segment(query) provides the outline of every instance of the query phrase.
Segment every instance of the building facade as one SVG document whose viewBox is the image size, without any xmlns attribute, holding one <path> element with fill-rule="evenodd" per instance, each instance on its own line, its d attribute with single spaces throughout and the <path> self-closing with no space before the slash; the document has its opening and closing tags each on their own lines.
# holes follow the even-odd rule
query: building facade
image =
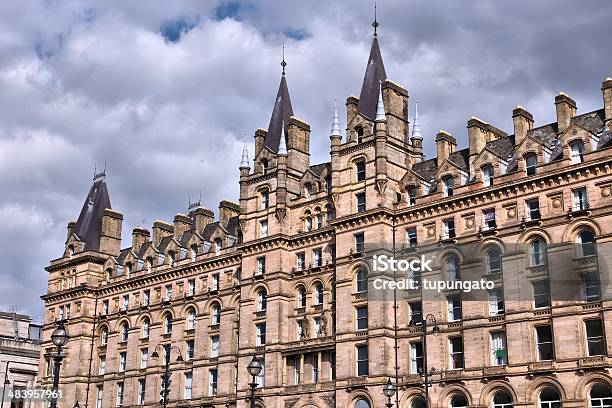
<svg viewBox="0 0 612 408">
<path fill-rule="evenodd" d="M 247 366 L 254 357 L 263 365 L 256 393 L 258 406 L 287 408 L 318 407 L 366 408 L 386 404 L 382 388 L 389 378 L 399 388 L 391 401 L 401 407 L 424 407 L 427 393 L 432 407 L 598 407 L 611 406 L 612 298 L 607 285 L 612 252 L 604 250 L 612 239 L 612 78 L 602 82 L 603 109 L 578 115 L 575 101 L 561 92 L 554 100 L 557 122 L 534 128 L 534 117 L 522 106 L 513 110 L 513 135 L 473 116 L 467 123 L 469 147 L 458 150 L 456 138 L 444 130 L 435 135 L 437 157 L 425 161 L 418 115 L 408 122 L 409 93 L 388 78 L 375 34 L 359 98 L 351 95 L 346 101 L 346 133 L 342 136 L 338 111 L 334 115 L 330 139 L 330 162 L 310 164 L 310 125 L 293 114 L 283 60 L 283 72 L 268 129 L 255 131 L 254 161 L 249 161 L 246 144 L 239 170 L 240 202 L 221 201 L 218 219 L 198 202 L 170 223 L 156 220 L 151 229 L 134 228 L 130 245 L 122 245 L 122 214 L 112 209 L 104 176 L 95 179 L 77 222 L 69 222 L 65 253 L 46 268 L 50 276 L 45 296 L 44 359 L 53 351 L 49 338 L 57 320 L 65 320 L 71 336 L 60 378 L 70 408 L 78 400 L 81 407 L 159 406 L 163 365 L 167 357 L 172 375 L 168 406 L 246 406 L 250 393 Z M 493 287 L 477 296 L 450 290 L 426 297 L 425 290 L 376 292 L 368 253 L 379 249 L 399 256 L 405 250 L 433 254 L 435 266 L 412 280 L 476 277 L 492 282 Z M 41 361 L 40 377 L 50 384 L 45 362 Z"/>
<path fill-rule="evenodd" d="M 5 402 L 5 406 L 13 408 L 27 408 L 34 407 L 33 403 L 16 398 L 11 398 L 10 390 L 23 390 L 39 385 L 38 379 L 42 325 L 35 323 L 31 317 L 13 312 L 0 312 L 0 376 L 3 386 L 3 394 Z"/>
</svg>

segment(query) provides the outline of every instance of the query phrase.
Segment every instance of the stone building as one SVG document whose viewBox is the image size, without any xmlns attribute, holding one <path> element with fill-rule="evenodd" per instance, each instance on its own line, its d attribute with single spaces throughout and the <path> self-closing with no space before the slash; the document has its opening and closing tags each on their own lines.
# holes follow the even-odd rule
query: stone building
<svg viewBox="0 0 612 408">
<path fill-rule="evenodd" d="M 12 312 L 0 312 L 0 380 L 4 386 L 2 391 L 6 401 L 4 406 L 15 408 L 29 408 L 35 406 L 31 403 L 15 398 L 10 398 L 9 390 L 22 390 L 39 385 L 38 378 L 42 325 L 36 322 L 29 316 Z"/>
<path fill-rule="evenodd" d="M 342 133 L 337 109 L 333 118 L 330 138 L 330 162 L 310 163 L 310 125 L 293 113 L 284 66 L 269 126 L 255 131 L 254 161 L 249 161 L 246 143 L 240 167 L 240 202 L 221 201 L 218 217 L 198 203 L 169 223 L 157 220 L 150 229 L 134 228 L 130 244 L 122 245 L 122 214 L 111 207 L 105 178 L 96 177 L 77 221 L 68 224 L 65 252 L 45 269 L 49 272 L 43 347 L 51 352 L 50 334 L 57 319 L 65 319 L 71 335 L 61 381 L 67 395 L 66 408 L 78 400 L 81 407 L 159 406 L 163 358 L 169 358 L 172 377 L 168 406 L 246 406 L 251 379 L 245 369 L 255 355 L 264 368 L 257 379 L 259 406 L 288 408 L 317 407 L 366 408 L 386 404 L 382 389 L 388 378 L 399 388 L 392 402 L 402 407 L 423 407 L 426 388 L 433 407 L 564 407 L 611 406 L 609 360 L 612 349 L 612 299 L 607 285 L 612 251 L 605 250 L 612 239 L 612 78 L 602 82 L 603 109 L 578 114 L 576 102 L 563 92 L 554 98 L 557 122 L 535 128 L 533 116 L 523 107 L 514 108 L 512 135 L 474 116 L 467 123 L 469 146 L 459 150 L 455 137 L 441 129 L 435 136 L 422 136 L 416 110 L 411 124 L 408 119 L 409 93 L 404 87 L 388 79 L 375 34 L 359 98 L 351 95 L 346 101 L 346 134 Z M 401 295 L 374 290 L 371 267 L 364 253 L 379 247 L 398 254 L 407 249 L 435 254 L 434 268 L 417 278 L 477 276 L 495 285 L 483 298 L 449 290 L 432 297 L 417 289 Z M 435 137 L 438 157 L 424 160 L 423 137 Z M 424 348 L 423 315 L 429 316 Z M 42 368 L 40 374 L 46 383 L 51 381 Z"/>
</svg>

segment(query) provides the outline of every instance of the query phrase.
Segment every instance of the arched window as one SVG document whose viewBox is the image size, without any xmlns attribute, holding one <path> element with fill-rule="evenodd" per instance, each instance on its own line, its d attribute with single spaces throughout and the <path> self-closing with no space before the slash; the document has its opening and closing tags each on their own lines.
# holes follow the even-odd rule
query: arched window
<svg viewBox="0 0 612 408">
<path fill-rule="evenodd" d="M 105 327 L 103 327 L 100 331 L 100 345 L 102 346 L 106 346 L 108 343 L 108 329 Z"/>
<path fill-rule="evenodd" d="M 330 206 L 326 206 L 326 221 L 328 225 L 335 217 L 335 210 Z"/>
<path fill-rule="evenodd" d="M 418 188 L 415 186 L 411 186 L 407 188 L 408 200 L 409 205 L 414 205 L 416 204 L 416 200 L 418 193 Z"/>
<path fill-rule="evenodd" d="M 498 246 L 493 246 L 489 247 L 486 252 L 487 266 L 487 272 L 491 274 L 498 273 L 502 272 L 502 265 L 501 252 Z"/>
<path fill-rule="evenodd" d="M 571 153 L 571 163 L 574 164 L 582 163 L 584 160 L 584 145 L 582 141 L 576 141 L 572 143 L 571 143 L 570 147 Z"/>
<path fill-rule="evenodd" d="M 410 408 L 427 408 L 427 405 L 425 401 L 422 397 L 417 397 L 413 399 L 410 404 Z"/>
<path fill-rule="evenodd" d="M 590 407 L 594 408 L 605 407 L 612 407 L 612 391 L 608 385 L 601 383 L 597 383 L 592 387 L 590 391 L 589 396 Z"/>
<path fill-rule="evenodd" d="M 315 305 L 322 305 L 323 303 L 323 286 L 320 282 L 315 286 L 314 295 L 314 299 Z"/>
<path fill-rule="evenodd" d="M 265 311 L 267 308 L 267 291 L 263 288 L 257 292 L 257 310 L 260 311 Z"/>
<path fill-rule="evenodd" d="M 576 236 L 576 242 L 578 246 L 578 252 L 579 256 L 584 257 L 592 256 L 596 255 L 595 240 L 594 234 L 592 230 L 588 229 L 584 229 Z"/>
<path fill-rule="evenodd" d="M 512 408 L 512 398 L 508 392 L 506 391 L 499 391 L 497 392 L 496 392 L 493 398 L 493 403 L 492 408 Z"/>
<path fill-rule="evenodd" d="M 536 154 L 532 153 L 530 153 L 524 156 L 524 157 L 526 165 L 526 172 L 528 176 L 536 175 L 537 158 Z"/>
<path fill-rule="evenodd" d="M 301 308 L 305 307 L 306 305 L 306 291 L 304 287 L 300 287 L 298 290 L 297 299 L 298 307 Z"/>
<path fill-rule="evenodd" d="M 216 304 L 215 304 L 212 309 L 212 325 L 219 325 L 221 320 L 221 309 L 220 305 Z"/>
<path fill-rule="evenodd" d="M 444 184 L 444 195 L 447 197 L 453 196 L 454 192 L 454 178 L 452 177 L 447 177 L 443 180 Z"/>
<path fill-rule="evenodd" d="M 316 227 L 318 228 L 322 228 L 323 226 L 323 215 L 319 209 L 316 213 Z"/>
<path fill-rule="evenodd" d="M 356 181 L 358 182 L 365 181 L 366 177 L 366 168 L 365 161 L 361 160 L 355 163 Z"/>
<path fill-rule="evenodd" d="M 539 399 L 539 408 L 560 408 L 561 406 L 560 397 L 559 392 L 555 389 L 551 387 L 546 387 L 540 392 Z"/>
<path fill-rule="evenodd" d="M 366 399 L 360 398 L 355 403 L 354 408 L 371 408 L 371 406 L 370 402 Z"/>
<path fill-rule="evenodd" d="M 362 143 L 364 132 L 363 128 L 360 126 L 355 129 L 357 136 L 357 143 Z"/>
<path fill-rule="evenodd" d="M 269 164 L 267 159 L 263 159 L 261 160 L 262 172 L 263 174 L 267 174 L 268 170 Z"/>
<path fill-rule="evenodd" d="M 172 333 L 173 323 L 172 316 L 170 313 L 166 313 L 168 314 L 164 315 L 163 322 L 164 334 L 170 334 Z"/>
<path fill-rule="evenodd" d="M 487 165 L 482 168 L 483 176 L 483 180 L 484 186 L 488 187 L 493 185 L 494 169 L 495 168 L 491 165 Z"/>
<path fill-rule="evenodd" d="M 357 272 L 356 277 L 356 292 L 359 293 L 364 293 L 368 291 L 368 280 L 366 268 L 360 267 Z"/>
<path fill-rule="evenodd" d="M 313 219 L 309 214 L 305 219 L 305 227 L 306 231 L 311 231 L 313 227 Z"/>
<path fill-rule="evenodd" d="M 123 323 L 121 326 L 121 342 L 127 342 L 128 340 L 129 329 L 129 325 L 127 323 Z"/>
<path fill-rule="evenodd" d="M 266 190 L 260 192 L 260 208 L 263 209 L 267 209 L 269 206 L 269 192 Z"/>
<path fill-rule="evenodd" d="M 454 396 L 453 396 L 450 401 L 450 407 L 453 408 L 467 408 L 468 404 L 466 397 L 463 395 L 459 394 Z"/>
<path fill-rule="evenodd" d="M 530 246 L 530 265 L 533 266 L 543 265 L 546 264 L 547 255 L 546 254 L 546 245 L 544 241 L 540 238 L 536 238 L 531 241 Z"/>
<path fill-rule="evenodd" d="M 148 318 L 144 318 L 142 322 L 142 338 L 149 338 L 150 334 L 150 321 Z"/>
<path fill-rule="evenodd" d="M 191 308 L 190 307 L 187 313 L 187 330 L 191 330 L 195 329 L 196 321 L 196 314 L 195 309 Z"/>
<path fill-rule="evenodd" d="M 447 278 L 451 281 L 460 279 L 460 272 L 459 259 L 456 254 L 451 254 L 446 257 L 444 265 L 445 265 L 445 270 Z"/>
</svg>

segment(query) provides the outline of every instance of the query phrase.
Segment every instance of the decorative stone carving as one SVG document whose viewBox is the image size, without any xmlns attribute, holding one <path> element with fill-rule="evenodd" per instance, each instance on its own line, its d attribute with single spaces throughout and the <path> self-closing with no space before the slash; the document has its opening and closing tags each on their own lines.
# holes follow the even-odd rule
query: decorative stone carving
<svg viewBox="0 0 612 408">
<path fill-rule="evenodd" d="M 470 216 L 465 219 L 466 224 L 466 228 L 471 229 L 474 227 L 474 217 L 472 216 Z"/>
<path fill-rule="evenodd" d="M 510 219 L 516 219 L 517 215 L 517 212 L 516 207 L 511 207 L 507 209 L 507 218 Z"/>
<path fill-rule="evenodd" d="M 602 187 L 601 192 L 601 196 L 606 198 L 611 196 L 612 192 L 612 186 L 608 186 L 610 185 Z"/>
</svg>

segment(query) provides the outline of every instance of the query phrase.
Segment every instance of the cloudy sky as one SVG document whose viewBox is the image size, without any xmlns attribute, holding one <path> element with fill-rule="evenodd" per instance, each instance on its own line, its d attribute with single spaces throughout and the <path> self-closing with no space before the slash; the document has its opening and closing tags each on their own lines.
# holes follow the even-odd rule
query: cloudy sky
<svg viewBox="0 0 612 408">
<path fill-rule="evenodd" d="M 351 94 L 358 95 L 371 42 L 373 9 L 371 1 L 298 0 L 222 1 L 110 1 L 31 0 L 0 2 L 0 277 L 0 311 L 15 305 L 21 312 L 41 315 L 42 305 L 39 296 L 46 291 L 47 275 L 43 268 L 62 253 L 67 221 L 76 219 L 91 182 L 95 162 L 100 168 L 106 160 L 112 207 L 124 213 L 124 243 L 130 243 L 130 230 L 137 224 L 150 225 L 155 219 L 171 220 L 176 212 L 185 212 L 189 196 L 197 197 L 201 189 L 204 204 L 215 211 L 221 198 L 236 199 L 242 134 L 248 133 L 252 159 L 252 136 L 255 128 L 267 126 L 280 76 L 281 43 L 286 43 L 287 77 L 295 115 L 312 124 L 312 163 L 327 161 L 333 99 L 343 102 Z M 410 90 L 410 111 L 418 100 L 426 150 L 431 158 L 437 129 L 449 130 L 466 147 L 466 121 L 472 114 L 512 133 L 511 110 L 520 103 L 534 114 L 537 126 L 554 120 L 554 95 L 561 90 L 575 98 L 580 113 L 602 107 L 600 85 L 605 76 L 612 76 L 612 9 L 608 1 L 475 1 L 378 0 L 379 38 L 388 76 Z"/>
</svg>

